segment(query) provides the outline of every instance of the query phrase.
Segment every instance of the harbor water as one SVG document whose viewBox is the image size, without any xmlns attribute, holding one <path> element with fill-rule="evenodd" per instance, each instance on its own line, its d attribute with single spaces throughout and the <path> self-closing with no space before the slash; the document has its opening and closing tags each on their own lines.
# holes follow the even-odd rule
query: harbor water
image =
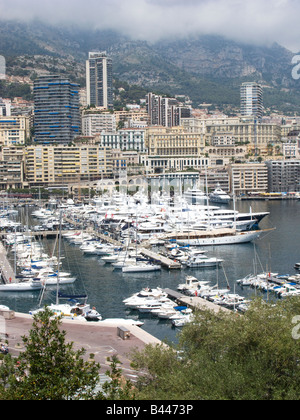
<svg viewBox="0 0 300 420">
<path fill-rule="evenodd" d="M 251 288 L 241 288 L 235 281 L 255 272 L 259 273 L 264 271 L 282 274 L 295 274 L 294 264 L 300 261 L 300 250 L 299 246 L 300 230 L 299 216 L 300 212 L 300 200 L 286 200 L 282 201 L 238 201 L 235 208 L 241 212 L 249 212 L 249 207 L 254 212 L 262 211 L 271 213 L 260 224 L 261 229 L 275 228 L 253 243 L 212 247 L 205 247 L 206 255 L 224 259 L 223 267 L 216 269 L 195 269 L 167 270 L 163 268 L 161 272 L 145 273 L 124 273 L 114 270 L 112 266 L 106 264 L 97 256 L 85 256 L 78 246 L 69 244 L 66 240 L 62 240 L 62 265 L 64 271 L 70 271 L 77 279 L 73 285 L 60 287 L 63 293 L 86 293 L 88 297 L 88 302 L 100 312 L 103 318 L 130 318 L 141 319 L 144 323 L 142 328 L 160 340 L 177 341 L 180 330 L 173 327 L 169 320 L 164 321 L 149 315 L 142 315 L 127 311 L 122 301 L 145 287 L 158 287 L 176 290 L 178 285 L 185 282 L 186 275 L 193 275 L 200 280 L 209 281 L 213 287 L 217 282 L 220 288 L 225 288 L 229 283 L 231 291 L 247 297 L 255 296 L 256 291 Z M 38 292 L 0 293 L 0 304 L 8 306 L 14 311 L 26 313 L 38 307 L 39 296 Z M 42 304 L 49 304 L 55 302 L 55 287 L 47 288 Z M 54 246 L 54 240 L 43 240 L 45 251 L 51 253 Z M 26 216 L 25 209 L 21 209 L 17 220 L 24 222 Z"/>
</svg>

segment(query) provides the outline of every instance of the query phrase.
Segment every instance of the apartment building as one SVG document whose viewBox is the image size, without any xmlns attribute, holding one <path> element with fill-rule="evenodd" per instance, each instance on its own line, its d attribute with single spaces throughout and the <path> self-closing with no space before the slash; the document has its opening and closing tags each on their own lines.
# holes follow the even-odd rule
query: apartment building
<svg viewBox="0 0 300 420">
<path fill-rule="evenodd" d="M 19 189 L 23 188 L 24 184 L 24 165 L 22 161 L 16 160 L 10 160 L 6 161 L 2 160 L 0 162 L 0 190 Z"/>
<path fill-rule="evenodd" d="M 78 94 L 79 85 L 71 83 L 69 79 L 58 75 L 40 76 L 35 82 L 34 80 L 34 135 L 36 143 L 45 144 L 55 144 L 53 143 L 67 144 L 73 141 L 75 137 L 81 134 L 81 126 L 79 106 L 79 92 Z"/>
<path fill-rule="evenodd" d="M 267 161 L 266 163 L 268 170 L 269 192 L 300 192 L 300 160 L 296 160 L 277 160 Z"/>
<path fill-rule="evenodd" d="M 30 121 L 29 117 L 21 116 L 10 116 L 8 117 L 0 117 L 0 146 L 8 146 L 21 145 L 25 145 L 26 140 L 30 135 Z"/>
<path fill-rule="evenodd" d="M 41 146 L 31 146 L 26 149 L 26 175 L 28 183 L 32 186 L 41 185 L 39 186 L 64 185 L 86 181 L 91 181 L 99 179 L 103 176 L 110 176 L 112 173 L 112 163 L 110 153 L 107 149 L 96 145 L 68 146 L 67 145 L 53 146 L 39 145 Z"/>
<path fill-rule="evenodd" d="M 0 96 L 0 117 L 6 117 L 11 115 L 11 100 L 9 99 L 2 99 Z"/>
<path fill-rule="evenodd" d="M 230 177 L 231 193 L 235 192 L 237 196 L 256 192 L 260 193 L 264 193 L 268 191 L 268 166 L 264 163 L 248 163 L 244 164 L 233 164 L 229 165 L 228 169 Z"/>
<path fill-rule="evenodd" d="M 112 63 L 112 59 L 108 57 L 106 52 L 104 51 L 102 52 L 90 52 L 88 60 L 86 62 L 86 75 L 87 97 L 87 105 L 93 105 L 105 109 L 113 109 L 113 80 Z"/>
<path fill-rule="evenodd" d="M 131 109 L 133 110 L 128 110 L 114 111 L 114 115 L 116 119 L 117 128 L 120 124 L 123 124 L 125 128 L 126 126 L 129 128 L 138 125 L 140 125 L 144 127 L 148 125 L 149 123 L 149 119 L 147 111 L 142 109 Z"/>
<path fill-rule="evenodd" d="M 116 119 L 115 115 L 108 112 L 101 112 L 95 113 L 85 112 L 82 117 L 82 132 L 84 136 L 95 136 L 104 132 L 110 132 L 115 133 L 117 128 Z"/>
<path fill-rule="evenodd" d="M 258 124 L 253 121 L 244 121 L 241 119 L 235 123 L 223 125 L 225 124 L 211 124 L 208 120 L 206 124 L 206 140 L 210 145 L 215 137 L 226 134 L 235 138 L 236 144 L 250 144 L 253 148 L 259 150 L 262 154 L 266 152 L 267 147 L 269 143 L 275 144 L 280 142 L 281 138 L 281 132 L 280 127 L 276 124 Z"/>
<path fill-rule="evenodd" d="M 225 166 L 221 167 L 222 166 L 218 167 L 209 167 L 201 170 L 199 174 L 200 183 L 203 187 L 205 187 L 207 182 L 208 189 L 209 191 L 213 191 L 218 185 L 226 192 L 230 192 L 230 186 L 229 173 Z"/>
<path fill-rule="evenodd" d="M 178 100 L 175 98 L 168 98 L 153 94 L 154 93 L 149 93 L 146 97 L 146 107 L 149 118 L 149 125 L 153 126 L 157 126 L 172 127 L 181 125 L 181 118 L 189 118 L 191 115 L 191 108 L 186 106 L 180 106 Z"/>
<path fill-rule="evenodd" d="M 119 149 L 122 151 L 136 151 L 140 153 L 146 153 L 147 149 L 146 144 L 146 129 L 136 129 L 130 128 L 132 129 L 121 129 L 115 133 L 111 132 L 105 132 L 101 133 L 100 139 L 101 139 L 100 143 L 103 147 L 107 147 L 113 149 Z"/>
<path fill-rule="evenodd" d="M 261 85 L 254 82 L 247 82 L 243 83 L 240 89 L 241 109 L 241 116 L 253 116 L 259 120 L 261 120 L 263 113 L 263 89 Z"/>
</svg>

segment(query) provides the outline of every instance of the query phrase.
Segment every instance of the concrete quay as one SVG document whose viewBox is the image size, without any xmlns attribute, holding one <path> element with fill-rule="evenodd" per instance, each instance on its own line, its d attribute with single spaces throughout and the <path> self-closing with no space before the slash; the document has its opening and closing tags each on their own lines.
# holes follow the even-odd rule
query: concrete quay
<svg viewBox="0 0 300 420">
<path fill-rule="evenodd" d="M 14 271 L 11 266 L 7 258 L 7 253 L 1 241 L 0 244 L 0 267 L 1 277 L 4 283 L 15 283 L 17 282 Z"/>
<path fill-rule="evenodd" d="M 177 303 L 182 304 L 189 307 L 193 309 L 206 310 L 210 310 L 215 312 L 216 313 L 220 312 L 231 313 L 230 309 L 217 305 L 209 301 L 198 296 L 187 296 L 170 289 L 166 288 L 168 289 L 164 289 L 164 292 L 167 293 L 170 298 L 176 300 Z"/>
<path fill-rule="evenodd" d="M 136 326 L 125 326 L 130 332 L 130 338 L 123 340 L 118 334 L 118 327 L 124 326 L 118 321 L 114 322 L 110 321 L 91 322 L 71 320 L 62 320 L 61 330 L 66 331 L 66 342 L 73 342 L 73 348 L 76 350 L 83 348 L 87 351 L 83 359 L 88 360 L 91 354 L 94 354 L 94 360 L 101 365 L 101 374 L 104 374 L 110 368 L 107 357 L 117 356 L 121 363 L 121 368 L 125 377 L 133 381 L 137 378 L 138 373 L 131 368 L 130 354 L 133 349 L 143 350 L 147 344 L 161 344 L 161 341 L 152 336 L 141 328 Z M 0 333 L 3 341 L 7 340 L 10 354 L 17 357 L 24 350 L 22 336 L 28 336 L 33 323 L 33 317 L 30 315 L 9 311 L 1 311 L 0 316 Z"/>
</svg>

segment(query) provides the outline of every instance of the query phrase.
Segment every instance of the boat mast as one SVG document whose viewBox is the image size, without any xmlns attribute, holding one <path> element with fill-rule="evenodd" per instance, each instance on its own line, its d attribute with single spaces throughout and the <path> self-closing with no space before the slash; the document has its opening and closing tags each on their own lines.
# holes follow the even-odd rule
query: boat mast
<svg viewBox="0 0 300 420">
<path fill-rule="evenodd" d="M 61 249 L 61 238 L 62 220 L 62 210 L 60 211 L 59 228 L 59 232 L 58 251 L 58 264 L 57 277 L 57 281 L 56 300 L 56 305 L 60 304 L 59 303 L 59 290 L 60 272 L 60 267 Z"/>
<path fill-rule="evenodd" d="M 208 222 L 208 230 L 211 230 L 210 215 L 209 199 L 208 188 L 208 181 L 207 170 L 207 166 L 205 166 L 205 181 L 206 187 L 205 185 L 206 193 L 206 200 L 207 206 Z"/>
</svg>

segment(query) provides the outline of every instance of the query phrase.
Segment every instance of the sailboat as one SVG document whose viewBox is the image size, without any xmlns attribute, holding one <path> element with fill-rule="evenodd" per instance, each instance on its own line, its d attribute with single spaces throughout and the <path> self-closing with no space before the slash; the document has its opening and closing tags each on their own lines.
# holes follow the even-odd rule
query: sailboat
<svg viewBox="0 0 300 420">
<path fill-rule="evenodd" d="M 61 247 L 61 233 L 62 217 L 62 213 L 60 213 L 59 245 L 58 250 L 58 265 L 56 285 L 57 285 L 56 292 L 56 303 L 48 306 L 48 309 L 56 316 L 60 316 L 63 318 L 75 320 L 86 321 L 98 321 L 102 320 L 102 316 L 97 311 L 95 307 L 91 308 L 87 301 L 87 295 L 67 295 L 59 293 L 60 279 L 60 269 Z M 40 306 L 46 289 L 46 285 L 45 283 L 40 299 Z M 38 312 L 45 309 L 41 308 L 35 311 L 31 311 L 30 314 L 33 315 Z M 60 299 L 66 299 L 70 303 L 60 303 Z"/>
<path fill-rule="evenodd" d="M 27 279 L 24 281 L 17 282 L 13 281 L 5 284 L 0 284 L 0 292 L 19 292 L 36 291 L 41 289 L 42 288 L 42 284 L 40 280 L 36 279 Z M 15 231 L 14 253 L 14 276 L 16 280 L 17 278 L 17 257 L 16 244 L 17 246 L 16 237 L 16 233 Z"/>
<path fill-rule="evenodd" d="M 135 227 L 136 237 L 136 255 L 132 262 L 125 257 L 125 259 L 124 263 L 122 267 L 122 272 L 125 273 L 130 273 L 149 272 L 157 271 L 161 270 L 161 265 L 155 265 L 149 262 L 145 261 L 138 261 L 137 237 L 137 214 L 136 216 L 136 223 Z M 116 262 L 114 265 L 116 268 Z"/>
</svg>

